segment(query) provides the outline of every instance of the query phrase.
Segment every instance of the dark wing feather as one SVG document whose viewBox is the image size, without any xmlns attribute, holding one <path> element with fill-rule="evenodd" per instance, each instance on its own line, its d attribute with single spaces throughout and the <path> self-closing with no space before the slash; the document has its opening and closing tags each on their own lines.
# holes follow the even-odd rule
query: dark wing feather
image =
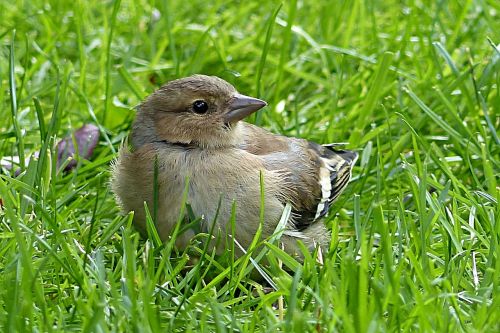
<svg viewBox="0 0 500 333">
<path fill-rule="evenodd" d="M 305 211 L 295 211 L 300 217 L 295 220 L 296 228 L 300 230 L 304 229 L 308 226 L 327 214 L 331 205 L 338 197 L 346 187 L 351 177 L 352 169 L 358 157 L 356 152 L 345 150 L 338 150 L 330 146 L 321 146 L 310 142 L 309 147 L 316 153 L 320 160 L 320 166 L 318 172 L 318 185 L 321 190 L 321 195 L 317 197 L 316 205 Z"/>
<path fill-rule="evenodd" d="M 328 145 L 323 146 L 306 140 L 276 135 L 258 127 L 242 122 L 242 129 L 245 139 L 241 144 L 240 148 L 258 156 L 263 159 L 264 164 L 267 169 L 282 172 L 286 182 L 283 187 L 284 195 L 292 200 L 292 211 L 296 230 L 303 230 L 316 221 L 327 214 L 331 204 L 341 193 L 345 188 L 350 180 L 352 168 L 358 157 L 358 153 L 347 150 L 340 150 Z"/>
</svg>

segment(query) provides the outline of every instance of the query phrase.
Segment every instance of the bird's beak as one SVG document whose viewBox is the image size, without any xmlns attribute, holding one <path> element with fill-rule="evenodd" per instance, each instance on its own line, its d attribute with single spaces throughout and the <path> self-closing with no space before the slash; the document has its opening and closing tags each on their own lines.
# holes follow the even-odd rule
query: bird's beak
<svg viewBox="0 0 500 333">
<path fill-rule="evenodd" d="M 227 123 L 234 123 L 246 117 L 267 105 L 265 101 L 255 98 L 247 96 L 240 94 L 235 94 L 231 100 L 228 107 L 228 111 L 223 120 Z"/>
</svg>

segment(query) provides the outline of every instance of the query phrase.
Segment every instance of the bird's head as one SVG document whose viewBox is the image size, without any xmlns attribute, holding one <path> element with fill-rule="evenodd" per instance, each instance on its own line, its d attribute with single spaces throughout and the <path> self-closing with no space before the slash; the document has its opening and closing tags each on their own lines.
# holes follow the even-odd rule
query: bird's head
<svg viewBox="0 0 500 333">
<path fill-rule="evenodd" d="M 152 94 L 140 105 L 136 121 L 133 129 L 132 140 L 134 145 L 139 145 L 151 141 L 159 141 L 163 140 L 174 143 L 191 144 L 203 147 L 220 147 L 235 144 L 238 121 L 242 119 L 265 106 L 266 102 L 259 99 L 239 94 L 231 84 L 215 76 L 195 75 L 172 81 L 166 84 Z"/>
</svg>

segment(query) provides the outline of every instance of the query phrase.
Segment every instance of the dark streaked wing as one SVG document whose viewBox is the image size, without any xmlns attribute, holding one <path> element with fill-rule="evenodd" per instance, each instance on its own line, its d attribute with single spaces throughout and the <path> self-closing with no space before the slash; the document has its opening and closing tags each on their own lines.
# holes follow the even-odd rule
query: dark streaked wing
<svg viewBox="0 0 500 333">
<path fill-rule="evenodd" d="M 338 197 L 346 187 L 351 177 L 352 169 L 358 157 L 356 152 L 345 150 L 337 150 L 330 146 L 323 146 L 310 142 L 309 147 L 319 156 L 321 163 L 318 172 L 319 176 L 318 185 L 321 189 L 321 194 L 316 200 L 316 205 L 306 210 L 296 212 L 300 217 L 295 220 L 295 225 L 298 230 L 304 229 L 327 214 L 331 205 Z"/>
<path fill-rule="evenodd" d="M 273 170 L 286 170 L 288 184 L 284 184 L 284 192 L 290 187 L 294 190 L 284 194 L 292 199 L 294 221 L 295 227 L 299 230 L 303 230 L 316 221 L 327 214 L 330 207 L 346 187 L 351 177 L 351 171 L 358 157 L 357 152 L 336 149 L 328 144 L 324 146 L 304 140 L 276 135 L 257 127 L 245 123 L 246 140 L 241 147 L 251 153 L 263 157 L 267 169 Z"/>
</svg>

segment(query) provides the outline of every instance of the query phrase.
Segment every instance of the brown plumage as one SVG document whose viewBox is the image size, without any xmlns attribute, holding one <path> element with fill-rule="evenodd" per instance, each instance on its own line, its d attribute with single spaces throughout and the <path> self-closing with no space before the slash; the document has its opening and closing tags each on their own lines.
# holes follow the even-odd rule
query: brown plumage
<svg viewBox="0 0 500 333">
<path fill-rule="evenodd" d="M 357 156 L 355 152 L 338 150 L 301 139 L 276 135 L 256 126 L 240 121 L 245 117 L 266 105 L 263 101 L 239 94 L 232 85 L 219 78 L 199 75 L 189 77 L 169 82 L 151 95 L 140 105 L 131 135 L 131 149 L 123 147 L 113 168 L 112 187 L 124 211 L 135 211 L 134 222 L 138 229 L 144 233 L 146 224 L 144 201 L 152 211 L 153 205 L 155 158 L 158 166 L 157 181 L 158 205 L 156 227 L 162 240 L 167 240 L 179 218 L 186 179 L 189 179 L 188 202 L 195 215 L 203 217 L 202 228 L 205 232 L 210 230 L 220 204 L 215 230 L 219 236 L 231 235 L 230 219 L 232 203 L 236 202 L 235 238 L 244 247 L 248 247 L 254 236 L 260 221 L 260 172 L 264 180 L 265 200 L 263 237 L 269 237 L 274 232 L 287 201 L 292 205 L 292 216 L 281 239 L 287 252 L 294 254 L 300 253 L 297 244 L 299 238 L 311 251 L 318 244 L 326 251 L 330 241 L 330 233 L 320 218 L 327 214 L 330 205 L 347 185 Z M 195 232 L 190 230 L 177 238 L 177 247 L 185 247 Z M 227 242 L 223 241 L 216 246 L 219 251 L 223 251 Z"/>
</svg>

